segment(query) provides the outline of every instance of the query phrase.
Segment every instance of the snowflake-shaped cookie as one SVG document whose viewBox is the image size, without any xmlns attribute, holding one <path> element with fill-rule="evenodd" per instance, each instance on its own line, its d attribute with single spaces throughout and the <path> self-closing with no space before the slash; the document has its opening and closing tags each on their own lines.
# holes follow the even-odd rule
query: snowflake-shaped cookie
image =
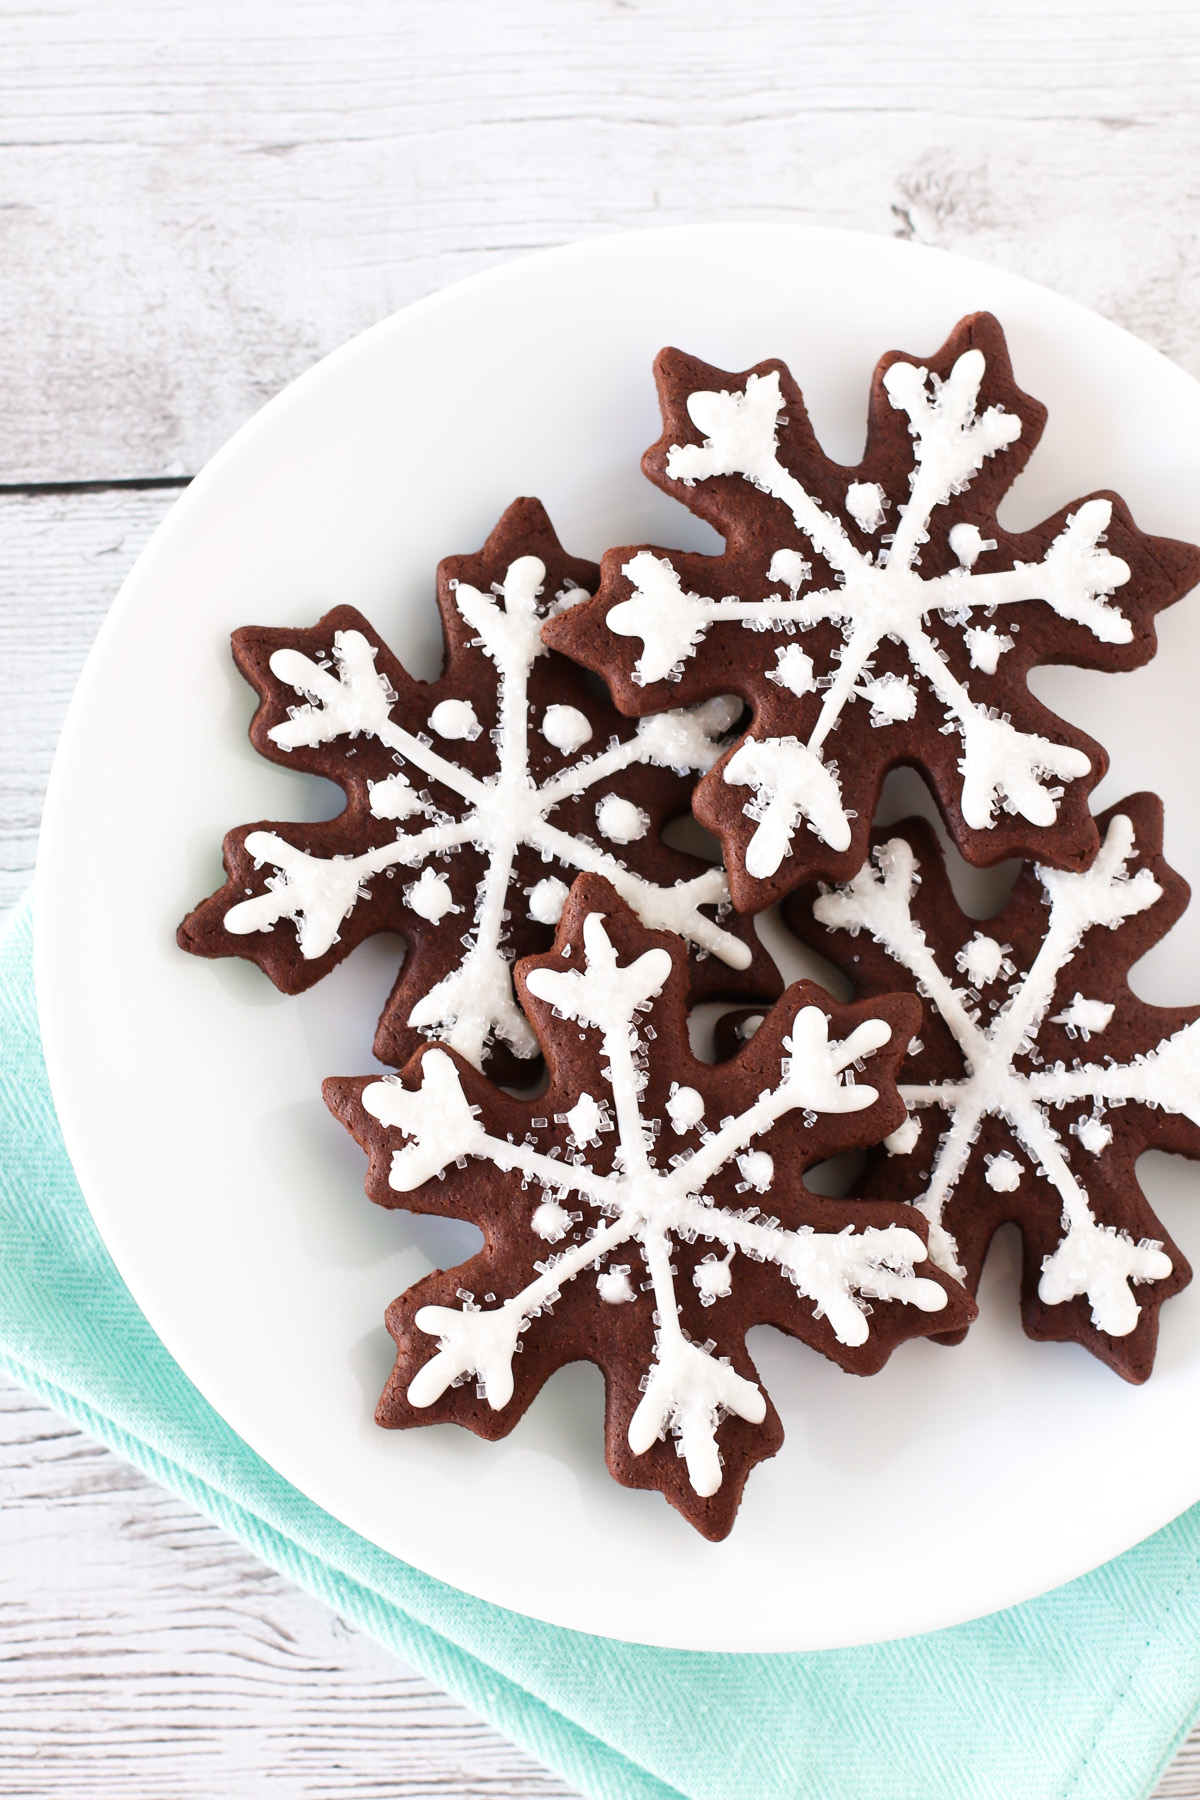
<svg viewBox="0 0 1200 1800">
<path fill-rule="evenodd" d="M 250 738 L 264 756 L 339 783 L 348 803 L 338 818 L 314 824 L 259 823 L 230 832 L 224 846 L 228 882 L 185 920 L 178 941 L 193 953 L 251 958 L 287 993 L 304 991 L 372 933 L 402 932 L 408 953 L 380 1022 L 375 1049 L 380 1060 L 399 1066 L 425 1038 L 439 1039 L 511 1080 L 528 1069 L 538 1045 L 511 992 L 512 959 L 547 947 L 575 873 L 603 873 L 647 924 L 677 931 L 689 944 L 693 999 L 738 992 L 774 996 L 782 984 L 747 923 L 731 916 L 724 873 L 661 842 L 662 825 L 687 810 L 694 771 L 712 766 L 737 703 L 725 698 L 632 723 L 591 691 L 582 672 L 546 649 L 539 634 L 545 617 L 583 597 L 598 578 L 594 566 L 565 555 L 539 502 L 523 499 L 510 508 L 480 554 L 448 559 L 439 567 L 438 594 L 447 647 L 446 669 L 435 684 L 412 680 L 358 612 L 339 606 L 310 630 L 245 629 L 234 634 L 235 660 L 262 697 Z"/>
<path fill-rule="evenodd" d="M 1144 663 L 1155 650 L 1154 615 L 1200 579 L 1200 550 L 1140 533 L 1116 495 L 1093 494 L 1024 534 L 1003 530 L 995 511 L 1040 438 L 1046 410 L 1015 386 L 1000 325 L 983 313 L 964 320 L 926 364 L 896 352 L 881 359 L 872 389 L 866 450 L 857 468 L 838 467 L 821 450 L 788 369 L 774 360 L 734 375 L 668 349 L 656 364 L 666 431 L 644 460 L 648 475 L 725 535 L 726 551 L 717 557 L 632 547 L 607 554 L 596 600 L 548 624 L 546 640 L 606 676 L 620 708 L 635 715 L 733 690 L 755 709 L 752 726 L 696 787 L 694 812 L 721 839 L 736 906 L 755 912 L 811 876 L 845 879 L 861 864 L 881 784 L 889 767 L 910 762 L 927 771 L 950 830 L 968 861 L 988 865 L 1010 855 L 1036 856 L 1053 867 L 1086 867 L 1097 847 L 1087 796 L 1107 765 L 1102 748 L 1052 714 L 1030 695 L 1025 676 L 1038 663 L 1065 661 L 1114 671 Z"/>
<path fill-rule="evenodd" d="M 872 1144 L 903 1119 L 893 1070 L 920 1016 L 906 995 L 843 1009 L 810 983 L 790 987 L 738 1058 L 716 1066 L 695 1060 L 687 1045 L 685 956 L 677 936 L 647 932 L 606 881 L 585 876 L 574 885 L 551 953 L 518 964 L 516 989 L 547 1056 L 550 1089 L 535 1100 L 511 1098 L 443 1047 L 427 1047 L 399 1076 L 326 1082 L 327 1102 L 371 1155 L 367 1191 L 379 1204 L 470 1219 L 485 1232 L 485 1248 L 465 1265 L 429 1275 L 392 1304 L 387 1319 L 399 1353 L 376 1417 L 388 1427 L 452 1420 L 490 1439 L 507 1434 L 557 1367 L 587 1358 L 606 1375 L 608 1467 L 622 1484 L 658 1488 L 708 1537 L 729 1531 L 749 1468 L 778 1449 L 782 1430 L 744 1345 L 749 1326 L 768 1321 L 860 1374 L 877 1370 L 899 1340 L 964 1325 L 974 1308 L 951 1280 L 927 1266 L 923 1222 L 909 1208 L 819 1197 L 804 1186 L 804 1170 L 844 1148 Z"/>
<path fill-rule="evenodd" d="M 1150 1006 L 1131 991 L 1126 972 L 1185 910 L 1188 887 L 1161 859 L 1162 803 L 1144 793 L 1113 807 L 1098 820 L 1103 845 L 1091 869 L 1081 873 L 1026 866 L 1003 912 L 981 926 L 961 912 L 951 890 L 942 855 L 929 826 L 915 820 L 875 833 L 873 855 L 851 882 L 807 901 L 799 894 L 784 906 L 791 928 L 847 974 L 861 997 L 908 987 L 926 1000 L 926 1023 L 900 1075 L 909 1118 L 872 1157 L 862 1185 L 869 1193 L 915 1205 L 928 1221 L 931 1256 L 975 1292 L 990 1238 L 1002 1223 L 1015 1221 L 1025 1241 L 1022 1304 L 1025 1329 L 1033 1338 L 1078 1341 L 1132 1382 L 1146 1379 L 1153 1365 L 1159 1305 L 1191 1279 L 1188 1264 L 1155 1217 L 1136 1180 L 1135 1161 L 1149 1147 L 1200 1157 L 1200 1009 Z"/>
</svg>

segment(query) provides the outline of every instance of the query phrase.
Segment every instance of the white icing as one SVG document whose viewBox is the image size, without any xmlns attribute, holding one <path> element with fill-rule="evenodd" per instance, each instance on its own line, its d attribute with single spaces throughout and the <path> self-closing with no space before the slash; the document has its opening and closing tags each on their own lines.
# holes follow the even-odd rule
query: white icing
<svg viewBox="0 0 1200 1800">
<path fill-rule="evenodd" d="M 864 1020 L 838 1048 L 839 1061 L 830 1056 L 827 1040 L 828 1020 L 818 1007 L 808 1006 L 795 1015 L 790 1036 L 785 1036 L 782 1044 L 790 1059 L 784 1083 L 793 1104 L 807 1110 L 830 1113 L 860 1111 L 873 1104 L 878 1097 L 875 1089 L 856 1085 L 850 1066 L 890 1042 L 891 1030 L 884 1020 Z"/>
<path fill-rule="evenodd" d="M 641 684 L 677 679 L 714 625 L 733 621 L 760 631 L 808 629 L 826 619 L 839 625 L 844 641 L 828 672 L 818 678 L 793 654 L 800 647 L 767 645 L 776 665 L 763 673 L 800 695 L 825 687 L 823 705 L 808 738 L 749 739 L 725 768 L 725 781 L 757 788 L 753 807 L 772 813 L 768 830 L 755 833 L 753 873 L 764 878 L 777 871 L 802 823 L 834 850 L 850 842 L 838 781 L 825 766 L 825 745 L 855 692 L 872 699 L 871 725 L 882 729 L 913 716 L 916 694 L 865 679 L 880 643 L 889 636 L 904 646 L 913 676 L 924 680 L 963 745 L 964 815 L 973 829 L 991 829 L 998 809 L 1018 813 L 1037 826 L 1053 825 L 1060 795 L 1053 782 L 1080 779 L 1091 767 L 1083 753 L 1019 731 L 975 700 L 941 656 L 930 627 L 962 631 L 973 667 L 992 675 L 1013 639 L 971 616 L 1037 599 L 1106 643 L 1130 643 L 1133 626 L 1109 598 L 1130 576 L 1129 567 L 1100 546 L 1111 517 L 1110 501 L 1082 502 L 1039 562 L 974 573 L 980 554 L 997 546 L 964 520 L 946 532 L 958 566 L 942 576 L 920 574 L 920 548 L 938 526 L 937 510 L 966 489 L 990 457 L 1019 438 L 1022 420 L 998 406 L 977 410 L 985 357 L 972 348 L 959 357 L 945 382 L 912 363 L 894 362 L 883 379 L 890 403 L 907 415 L 915 451 L 908 498 L 901 504 L 891 545 L 860 552 L 835 513 L 826 510 L 779 461 L 777 432 L 783 401 L 778 375 L 750 376 L 742 393 L 695 392 L 688 399 L 688 413 L 705 438 L 703 444 L 671 447 L 666 472 L 686 484 L 736 474 L 789 507 L 796 527 L 834 572 L 834 586 L 801 595 L 812 569 L 795 548 L 780 548 L 771 558 L 768 580 L 789 592 L 713 598 L 685 590 L 669 557 L 641 550 L 622 567 L 633 592 L 610 609 L 606 622 L 614 632 L 642 640 L 632 677 Z M 877 530 L 885 497 L 875 484 L 855 483 L 846 491 L 846 515 L 863 529 Z"/>
<path fill-rule="evenodd" d="M 704 1119 L 704 1098 L 695 1088 L 674 1083 L 665 1107 L 676 1135 L 683 1135 L 697 1126 Z"/>
<path fill-rule="evenodd" d="M 1070 1128 L 1077 1137 L 1084 1148 L 1094 1155 L 1100 1154 L 1111 1143 L 1113 1135 L 1112 1128 L 1100 1118 L 1094 1115 L 1083 1118 Z"/>
<path fill-rule="evenodd" d="M 813 662 L 810 656 L 796 643 L 790 643 L 776 651 L 776 669 L 766 671 L 767 678 L 786 688 L 798 698 L 815 691 L 817 686 Z"/>
<path fill-rule="evenodd" d="M 971 665 L 985 674 L 995 674 L 1002 654 L 1014 647 L 1014 640 L 1006 634 L 1000 634 L 994 626 L 981 627 L 969 626 L 963 629 L 963 637 L 968 649 Z"/>
<path fill-rule="evenodd" d="M 745 867 L 752 876 L 765 878 L 775 873 L 786 856 L 797 824 L 803 817 L 817 836 L 837 852 L 848 848 L 851 840 L 850 822 L 842 808 L 840 786 L 836 772 L 796 738 L 746 738 L 725 767 L 724 780 L 733 785 L 753 787 L 756 795 L 742 810 L 758 825 L 746 848 Z"/>
<path fill-rule="evenodd" d="M 998 977 L 1005 960 L 1005 948 L 990 936 L 977 932 L 972 940 L 955 955 L 956 966 L 972 986 L 981 989 L 991 984 Z"/>
<path fill-rule="evenodd" d="M 889 1156 L 912 1154 L 920 1138 L 921 1132 L 921 1119 L 915 1114 L 910 1114 L 903 1123 L 894 1131 L 886 1136 L 883 1141 L 884 1148 Z"/>
<path fill-rule="evenodd" d="M 424 807 L 405 776 L 401 773 L 396 773 L 381 781 L 368 783 L 370 811 L 374 817 L 400 821 L 424 812 Z"/>
<path fill-rule="evenodd" d="M 702 1302 L 711 1304 L 715 1300 L 729 1297 L 732 1291 L 731 1261 L 734 1253 L 732 1249 L 723 1260 L 710 1253 L 693 1270 L 693 1283 L 700 1295 Z"/>
<path fill-rule="evenodd" d="M 646 835 L 650 823 L 648 814 L 634 803 L 622 797 L 610 794 L 601 799 L 596 808 L 597 826 L 602 836 L 611 841 L 622 845 L 638 841 Z"/>
<path fill-rule="evenodd" d="M 531 916 L 540 923 L 553 926 L 557 925 L 569 894 L 568 886 L 557 877 L 544 877 L 529 892 L 529 911 Z"/>
<path fill-rule="evenodd" d="M 734 696 L 717 696 L 690 709 L 651 715 L 638 721 L 638 735 L 650 763 L 685 773 L 691 771 L 706 772 L 721 757 L 724 747 L 720 741 L 743 711 L 742 702 Z"/>
<path fill-rule="evenodd" d="M 950 548 L 964 569 L 972 569 L 980 554 L 986 551 L 994 551 L 998 546 L 996 540 L 984 539 L 976 526 L 968 522 L 960 522 L 950 529 L 947 539 Z"/>
<path fill-rule="evenodd" d="M 281 918 L 293 921 L 303 958 L 320 958 L 337 942 L 340 927 L 377 877 L 398 867 L 421 875 L 404 890 L 410 905 L 432 923 L 450 914 L 449 884 L 429 862 L 470 843 L 487 858 L 460 962 L 409 1014 L 409 1025 L 448 1043 L 478 1067 L 489 1042 L 500 1038 L 520 1057 L 536 1055 L 537 1041 L 516 1004 L 511 981 L 508 918 L 517 853 L 524 844 L 567 869 L 605 875 L 646 926 L 673 931 L 738 970 L 749 966 L 751 950 L 700 909 L 729 904 L 725 875 L 718 867 L 667 888 L 632 873 L 617 856 L 552 824 L 553 811 L 569 798 L 605 786 L 625 768 L 646 763 L 683 769 L 708 769 L 722 753 L 721 738 L 742 708 L 726 695 L 702 705 L 640 721 L 636 735 L 536 783 L 531 770 L 528 682 L 542 645 L 544 564 L 527 555 L 512 562 L 498 591 L 485 593 L 463 582 L 454 590 L 456 606 L 497 669 L 496 772 L 481 778 L 390 718 L 396 695 L 375 667 L 376 650 L 359 631 L 336 634 L 331 668 L 289 648 L 274 652 L 270 667 L 305 700 L 269 736 L 283 749 L 327 743 L 341 736 L 372 735 L 406 766 L 369 788 L 372 816 L 401 822 L 420 817 L 424 828 L 398 832 L 394 840 L 350 858 L 312 857 L 273 832 L 252 832 L 246 840 L 250 855 L 273 866 L 266 892 L 230 907 L 224 922 L 235 935 L 271 930 Z M 448 698 L 433 707 L 428 724 L 446 742 L 477 739 L 481 728 L 469 701 Z M 529 891 L 530 914 L 541 923 L 557 924 L 568 889 L 557 876 L 547 876 Z M 588 723 L 579 709 L 551 705 L 543 715 L 542 728 L 566 741 Z M 633 828 L 631 803 L 609 796 L 615 802 L 613 843 L 633 843 L 645 830 Z M 431 781 L 464 803 L 460 820 L 447 819 L 423 790 Z"/>
<path fill-rule="evenodd" d="M 436 1048 L 425 1055 L 421 1064 L 421 1088 L 415 1091 L 404 1088 L 394 1076 L 369 1084 L 362 1093 L 363 1108 L 383 1126 L 400 1131 L 411 1141 L 393 1154 L 389 1177 L 390 1187 L 401 1192 L 411 1192 L 463 1154 L 478 1154 L 488 1141 L 474 1109 L 463 1094 L 456 1066 L 445 1052 Z"/>
<path fill-rule="evenodd" d="M 634 679 L 644 685 L 662 679 L 678 679 L 685 661 L 694 653 L 709 629 L 711 604 L 692 592 L 683 590 L 677 573 L 666 559 L 642 550 L 621 571 L 634 584 L 635 596 L 612 607 L 605 618 L 609 629 L 617 634 L 641 637 L 643 648 L 634 671 Z"/>
<path fill-rule="evenodd" d="M 774 1178 L 774 1161 L 767 1152 L 760 1150 L 749 1150 L 737 1158 L 737 1166 L 746 1184 L 758 1192 L 764 1192 L 768 1190 Z"/>
<path fill-rule="evenodd" d="M 1163 893 L 1149 868 L 1127 872 L 1136 850 L 1131 820 L 1120 813 L 1111 820 L 1096 861 L 1083 874 L 1037 868 L 1050 907 L 1046 932 L 1033 964 L 1011 985 L 1007 999 L 987 1025 L 940 966 L 911 910 L 919 873 L 910 844 L 898 837 L 883 845 L 849 884 L 822 895 L 814 904 L 814 916 L 830 929 L 865 930 L 911 975 L 945 1022 L 964 1056 L 964 1078 L 899 1089 L 910 1109 L 938 1106 L 951 1120 L 937 1146 L 927 1190 L 916 1203 L 929 1221 L 930 1253 L 940 1267 L 962 1278 L 957 1245 L 943 1218 L 972 1156 L 982 1122 L 988 1115 L 1003 1120 L 1033 1167 L 1055 1187 L 1062 1202 L 1063 1238 L 1044 1264 L 1038 1295 L 1050 1306 L 1086 1293 L 1096 1326 L 1115 1337 L 1132 1332 L 1140 1315 L 1133 1285 L 1166 1278 L 1172 1267 L 1160 1244 L 1133 1239 L 1098 1221 L 1049 1110 L 1089 1100 L 1094 1112 L 1069 1127 L 1082 1149 L 1096 1156 L 1113 1140 L 1104 1107 L 1134 1101 L 1180 1113 L 1200 1124 L 1200 1022 L 1185 1027 L 1130 1064 L 1042 1065 L 1021 1073 L 1014 1060 L 1035 1048 L 1063 971 L 1088 934 L 1149 910 Z M 1083 1033 L 1106 1028 L 1115 1008 L 1077 995 L 1056 1021 Z M 999 1192 L 1014 1190 L 1023 1165 L 1007 1151 L 989 1160 L 985 1180 Z M 955 959 L 969 979 L 971 958 L 983 959 L 979 935 Z M 988 939 L 987 966 L 1008 948 Z"/>
<path fill-rule="evenodd" d="M 628 1266 L 616 1266 L 597 1274 L 597 1288 L 602 1300 L 610 1304 L 628 1303 L 636 1301 L 637 1296 L 629 1278 L 630 1271 Z"/>
<path fill-rule="evenodd" d="M 598 1142 L 601 1131 L 605 1128 L 605 1115 L 600 1105 L 592 1095 L 586 1091 L 581 1093 L 576 1103 L 564 1117 L 576 1148 L 588 1147 Z"/>
<path fill-rule="evenodd" d="M 884 522 L 887 497 L 882 487 L 876 483 L 852 483 L 846 491 L 846 508 L 850 515 L 863 530 L 872 533 L 878 531 Z"/>
<path fill-rule="evenodd" d="M 960 806 L 965 822 L 975 830 L 991 829 L 997 804 L 1005 811 L 1018 813 L 1037 827 L 1052 827 L 1057 817 L 1057 791 L 1043 786 L 1043 778 L 1077 779 L 1088 773 L 1090 761 L 1084 753 L 1068 746 L 1056 745 L 1039 735 L 1020 733 L 1004 716 L 995 717 L 976 707 L 962 721 L 964 755 L 959 765 L 963 780 Z"/>
<path fill-rule="evenodd" d="M 915 714 L 917 705 L 917 692 L 908 678 L 890 672 L 878 677 L 871 677 L 854 690 L 857 695 L 867 700 L 871 706 L 872 725 L 884 725 L 911 720 Z"/>
<path fill-rule="evenodd" d="M 471 702 L 459 699 L 448 699 L 439 703 L 434 709 L 429 719 L 430 728 L 445 739 L 475 741 L 481 734 L 482 729 Z"/>
<path fill-rule="evenodd" d="M 592 726 L 586 715 L 579 709 L 569 705 L 553 704 L 546 709 L 541 724 L 542 735 L 551 746 L 566 754 L 573 754 L 589 741 L 592 735 Z"/>
<path fill-rule="evenodd" d="M 281 917 L 295 921 L 299 946 L 306 960 L 322 957 L 337 940 L 338 928 L 364 893 L 364 859 L 313 857 L 270 832 L 256 831 L 247 835 L 244 846 L 257 863 L 271 862 L 277 872 L 267 878 L 265 894 L 238 902 L 224 916 L 225 929 L 237 935 L 270 930 Z"/>
<path fill-rule="evenodd" d="M 736 1028 L 736 1033 L 739 1039 L 744 1042 L 749 1041 L 757 1032 L 764 1022 L 763 1015 L 753 1014 L 743 1019 Z"/>
<path fill-rule="evenodd" d="M 465 1156 L 478 1157 L 542 1189 L 532 1217 L 534 1231 L 563 1245 L 519 1292 L 486 1310 L 465 1296 L 461 1309 L 429 1305 L 416 1313 L 416 1327 L 436 1340 L 437 1350 L 412 1378 L 407 1397 L 418 1409 L 433 1404 L 450 1384 L 472 1374 L 491 1408 L 502 1409 L 513 1396 L 512 1360 L 527 1322 L 579 1274 L 593 1270 L 601 1301 L 652 1306 L 656 1325 L 654 1352 L 628 1432 L 630 1448 L 641 1455 L 666 1432 L 675 1435 L 695 1492 L 712 1495 L 723 1479 L 717 1434 L 726 1413 L 760 1424 L 767 1412 L 761 1390 L 681 1329 L 672 1256 L 674 1238 L 715 1243 L 719 1248 L 699 1262 L 693 1277 L 704 1304 L 716 1304 L 735 1290 L 734 1251 L 776 1266 L 845 1344 L 864 1344 L 870 1333 L 869 1299 L 895 1299 L 933 1313 L 946 1305 L 944 1288 L 913 1270 L 926 1254 L 918 1235 L 900 1226 L 826 1234 L 807 1227 L 790 1232 L 752 1206 L 731 1209 L 713 1202 L 706 1189 L 732 1164 L 750 1185 L 770 1189 L 774 1162 L 757 1143 L 789 1111 L 852 1112 L 874 1103 L 878 1090 L 854 1078 L 853 1069 L 891 1037 L 885 1021 L 867 1019 L 843 1041 L 830 1042 L 826 1017 L 816 1006 L 801 1007 L 793 1019 L 775 1084 L 703 1137 L 695 1151 L 658 1159 L 656 1124 L 642 1113 L 654 1004 L 671 972 L 671 956 L 654 947 L 622 967 L 600 913 L 583 921 L 583 967 L 533 969 L 528 989 L 578 1026 L 601 1034 L 599 1064 L 618 1138 L 609 1173 L 594 1170 L 585 1154 L 559 1159 L 540 1150 L 534 1131 L 520 1144 L 487 1133 L 463 1093 L 455 1063 L 440 1049 L 426 1052 L 415 1093 L 390 1076 L 364 1089 L 364 1110 L 407 1138 L 392 1155 L 390 1183 L 405 1193 Z M 607 1127 L 606 1109 L 591 1093 L 582 1093 L 564 1118 L 581 1150 Z M 703 1116 L 703 1100 L 695 1088 L 674 1087 L 667 1112 L 696 1124 Z M 644 1300 L 629 1279 L 632 1266 L 606 1263 L 621 1245 L 637 1245 L 648 1276 Z M 569 1210 L 572 1199 L 585 1203 L 602 1221 L 581 1232 L 582 1213 Z"/>
<path fill-rule="evenodd" d="M 1070 1004 L 1059 1014 L 1053 1016 L 1052 1022 L 1063 1024 L 1071 1037 L 1080 1036 L 1086 1043 L 1092 1034 L 1101 1034 L 1112 1020 L 1116 1004 L 1093 999 L 1087 999 L 1077 991 Z"/>
<path fill-rule="evenodd" d="M 447 914 L 462 911 L 454 902 L 449 882 L 428 865 L 417 881 L 405 887 L 403 891 L 406 904 L 422 917 L 436 924 Z"/>
<path fill-rule="evenodd" d="M 768 571 L 769 582 L 787 586 L 794 600 L 799 589 L 812 573 L 811 564 L 795 549 L 781 548 L 774 553 Z"/>
<path fill-rule="evenodd" d="M 569 1230 L 572 1222 L 571 1215 L 555 1200 L 549 1199 L 541 1202 L 536 1208 L 532 1216 L 531 1222 L 533 1229 L 537 1235 L 549 1242 L 555 1242 L 562 1238 Z"/>
<path fill-rule="evenodd" d="M 995 1191 L 1003 1193 L 1014 1192 L 1020 1185 L 1023 1172 L 1022 1165 L 1007 1151 L 990 1158 L 985 1158 L 987 1165 L 985 1177 L 986 1183 Z"/>
<path fill-rule="evenodd" d="M 382 737 L 387 730 L 393 695 L 387 682 L 375 669 L 376 650 L 360 632 L 338 633 L 334 646 L 337 674 L 294 649 L 284 648 L 273 652 L 269 665 L 272 673 L 309 702 L 292 709 L 288 720 L 272 728 L 268 736 L 283 750 L 320 745 L 340 735 L 372 734 Z"/>
</svg>

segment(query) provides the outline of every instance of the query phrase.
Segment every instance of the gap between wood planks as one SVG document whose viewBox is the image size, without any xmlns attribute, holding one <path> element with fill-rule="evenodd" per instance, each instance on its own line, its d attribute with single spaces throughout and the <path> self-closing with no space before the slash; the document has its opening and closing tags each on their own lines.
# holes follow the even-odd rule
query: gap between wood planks
<svg viewBox="0 0 1200 1800">
<path fill-rule="evenodd" d="M 0 483 L 0 497 L 21 496 L 92 494 L 121 491 L 180 490 L 190 485 L 194 477 L 188 476 L 135 477 L 89 480 L 20 482 Z"/>
</svg>

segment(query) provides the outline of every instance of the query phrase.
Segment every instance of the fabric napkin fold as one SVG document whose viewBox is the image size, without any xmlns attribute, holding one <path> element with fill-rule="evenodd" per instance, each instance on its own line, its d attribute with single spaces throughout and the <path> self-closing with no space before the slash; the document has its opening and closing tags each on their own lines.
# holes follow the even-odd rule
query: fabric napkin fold
<svg viewBox="0 0 1200 1800">
<path fill-rule="evenodd" d="M 219 1523 L 258 1555 L 444 1685 L 595 1800 L 970 1800 L 1142 1800 L 1174 1753 L 1200 1703 L 1200 1506 L 1106 1567 L 1030 1603 L 952 1630 L 860 1649 L 808 1654 L 706 1654 L 647 1649 L 544 1625 L 470 1597 L 388 1556 L 321 1511 L 265 1464 L 202 1399 L 150 1329 L 110 1261 L 79 1190 L 59 1131 L 40 1046 L 33 986 L 31 908 L 27 897 L 0 934 L 0 1363 L 14 1379 Z"/>
</svg>

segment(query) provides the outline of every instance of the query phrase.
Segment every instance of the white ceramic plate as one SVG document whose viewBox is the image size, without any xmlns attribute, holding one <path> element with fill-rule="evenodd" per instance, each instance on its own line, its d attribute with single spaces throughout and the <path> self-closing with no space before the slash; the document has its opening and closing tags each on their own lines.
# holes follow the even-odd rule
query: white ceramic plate
<svg viewBox="0 0 1200 1800">
<path fill-rule="evenodd" d="M 390 1361 L 384 1306 L 435 1261 L 460 1260 L 476 1234 L 372 1207 L 362 1195 L 363 1158 L 319 1100 L 322 1076 L 371 1070 L 372 1028 L 395 967 L 396 940 L 369 943 L 309 995 L 284 998 L 250 964 L 196 961 L 175 948 L 175 922 L 219 881 L 222 831 L 237 822 L 333 809 L 333 790 L 258 760 L 245 739 L 253 701 L 228 658 L 228 631 L 240 624 L 307 624 L 336 602 L 362 608 L 417 674 L 438 666 L 432 573 L 441 555 L 474 549 L 514 495 L 538 494 L 576 554 L 635 540 L 716 548 L 716 539 L 639 476 L 638 455 L 658 434 L 650 361 L 670 341 L 730 369 L 781 354 L 800 380 L 824 444 L 844 462 L 858 456 L 872 365 L 887 348 L 932 353 L 961 313 L 987 306 L 1006 324 L 1019 383 L 1050 404 L 1050 427 L 1004 514 L 1018 529 L 1095 486 L 1122 491 L 1142 528 L 1200 540 L 1200 386 L 1114 326 L 1036 287 L 988 268 L 888 240 L 791 227 L 713 226 L 603 239 L 507 265 L 411 307 L 333 355 L 265 408 L 200 475 L 155 537 L 115 603 L 80 682 L 56 762 L 38 869 L 38 991 L 54 1093 L 82 1188 L 125 1280 L 168 1347 L 217 1410 L 292 1483 L 363 1536 L 438 1577 L 517 1610 L 598 1634 L 689 1648 L 793 1650 L 854 1644 L 948 1625 L 1047 1590 L 1137 1542 L 1200 1497 L 1200 1282 L 1164 1308 L 1157 1372 L 1146 1388 L 1131 1389 L 1076 1347 L 1030 1344 L 1018 1328 L 1013 1247 L 998 1243 L 984 1278 L 980 1320 L 961 1349 L 909 1343 L 876 1379 L 859 1381 L 763 1327 L 750 1344 L 787 1427 L 782 1454 L 754 1471 L 732 1537 L 707 1544 L 655 1495 L 619 1489 L 603 1469 L 600 1375 L 581 1365 L 557 1376 L 510 1439 L 489 1445 L 452 1426 L 389 1434 L 371 1420 Z M 1113 767 L 1097 805 L 1147 785 L 1166 797 L 1168 858 L 1195 882 L 1200 870 L 1200 791 L 1196 771 L 1200 607 L 1191 599 L 1163 617 L 1156 663 L 1125 677 L 1048 670 L 1038 693 L 1110 747 Z M 1155 1207 L 1186 1252 L 1200 1264 L 1200 1178 L 1189 1164 L 1151 1156 L 1141 1169 Z M 1200 907 L 1139 968 L 1139 991 L 1160 1003 L 1200 998 Z"/>
</svg>

